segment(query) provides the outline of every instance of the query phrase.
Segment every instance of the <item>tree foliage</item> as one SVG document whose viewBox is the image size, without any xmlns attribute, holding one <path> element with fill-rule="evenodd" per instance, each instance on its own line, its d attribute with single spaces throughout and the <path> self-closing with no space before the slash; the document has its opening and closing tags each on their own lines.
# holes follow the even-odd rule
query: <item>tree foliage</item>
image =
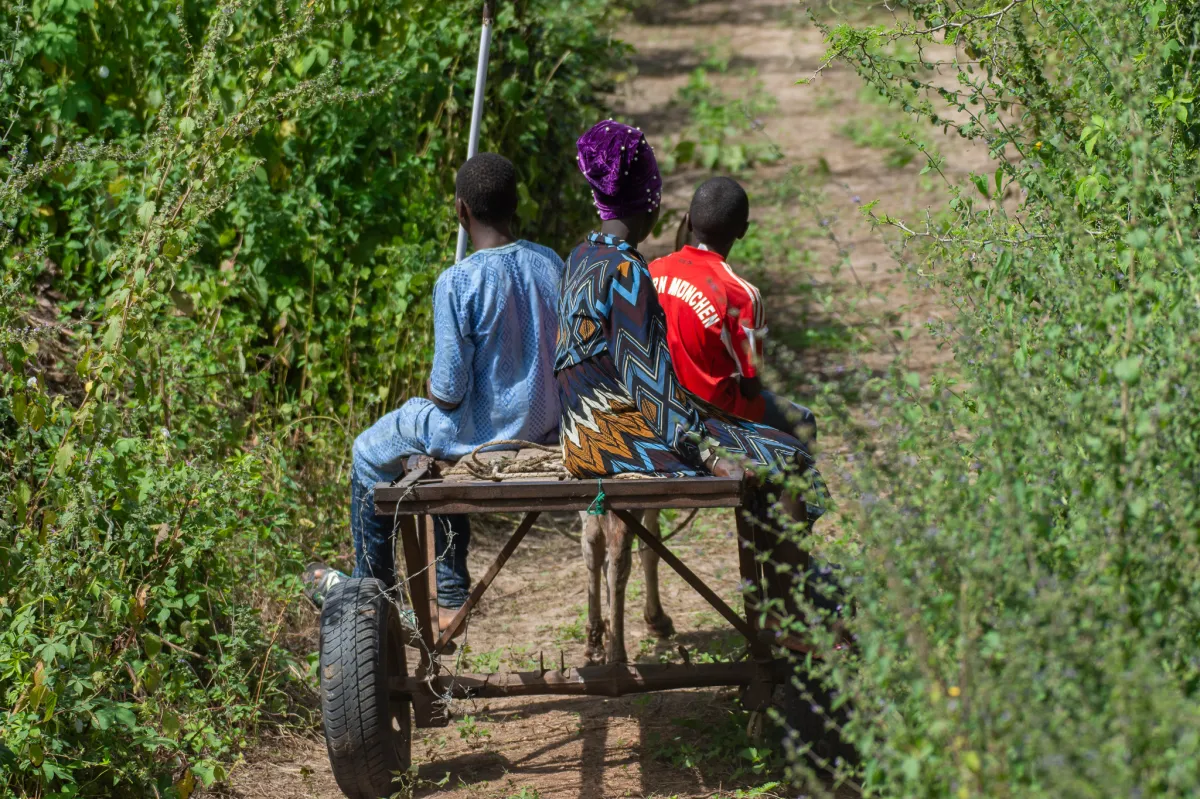
<svg viewBox="0 0 1200 799">
<path fill-rule="evenodd" d="M 39 0 L 0 12 L 0 430 L 0 680 L 0 791 L 37 796 L 183 796 L 219 778 L 261 720 L 285 721 L 310 683 L 308 663 L 283 645 L 293 625 L 302 548 L 348 548 L 342 471 L 354 430 L 417 385 L 430 355 L 425 299 L 438 271 L 453 256 L 453 173 L 464 156 L 479 25 L 477 3 L 337 0 L 326 2 Z M 585 193 L 573 189 L 574 163 L 558 157 L 601 112 L 599 99 L 625 52 L 607 36 L 607 3 L 530 0 L 505 4 L 497 20 L 482 147 L 512 156 L 520 173 L 522 229 L 553 245 L 575 234 L 591 214 Z"/>
<path fill-rule="evenodd" d="M 824 670 L 851 716 L 843 731 L 863 755 L 853 774 L 869 795 L 907 797 L 1193 796 L 1200 790 L 1200 647 L 1200 510 L 1195 489 L 1200 463 L 1197 344 L 1199 323 L 1196 72 L 1199 17 L 1193 4 L 1156 1 L 1075 3 L 990 0 L 983 2 L 905 2 L 894 26 L 828 26 L 829 59 L 851 64 L 864 79 L 912 115 L 988 148 L 996 170 L 953 186 L 947 208 L 917 223 L 867 209 L 879 226 L 898 235 L 897 255 L 925 275 L 936 274 L 958 313 L 952 323 L 929 330 L 955 353 L 951 369 L 929 382 L 899 365 L 889 377 L 872 379 L 864 413 L 843 405 L 847 430 L 860 447 L 846 471 L 856 500 L 846 513 L 852 536 L 834 545 L 857 609 L 855 649 L 838 653 Z M 932 156 L 926 171 L 941 172 L 941 159 Z"/>
</svg>

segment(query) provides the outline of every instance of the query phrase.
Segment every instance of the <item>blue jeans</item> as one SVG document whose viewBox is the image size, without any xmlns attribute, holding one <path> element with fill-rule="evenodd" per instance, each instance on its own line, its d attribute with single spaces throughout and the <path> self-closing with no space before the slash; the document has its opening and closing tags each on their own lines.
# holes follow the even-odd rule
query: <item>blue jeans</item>
<svg viewBox="0 0 1200 799">
<path fill-rule="evenodd" d="M 397 577 L 395 559 L 395 520 L 390 517 L 377 517 L 374 513 L 374 483 L 362 479 L 357 462 L 351 470 L 351 529 L 357 562 L 352 577 L 376 577 L 390 587 L 396 585 Z M 470 540 L 470 524 L 468 515 L 434 515 L 436 560 L 436 569 L 439 605 L 451 609 L 461 607 L 469 596 L 470 578 L 467 563 Z"/>
<path fill-rule="evenodd" d="M 792 434 L 805 446 L 806 451 L 810 451 L 809 446 L 816 442 L 817 430 L 815 415 L 810 410 L 772 392 L 763 390 L 762 395 L 765 401 L 763 423 L 778 430 Z"/>
</svg>

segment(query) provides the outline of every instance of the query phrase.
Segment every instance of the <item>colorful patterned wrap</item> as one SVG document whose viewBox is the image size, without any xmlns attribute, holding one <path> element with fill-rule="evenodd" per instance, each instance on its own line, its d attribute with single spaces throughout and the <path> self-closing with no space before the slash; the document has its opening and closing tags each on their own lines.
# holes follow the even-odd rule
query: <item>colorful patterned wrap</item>
<svg viewBox="0 0 1200 799">
<path fill-rule="evenodd" d="M 828 492 L 799 440 L 773 428 L 735 417 L 701 403 L 682 389 L 673 371 L 666 339 L 666 323 L 644 258 L 625 241 L 593 232 L 567 259 L 558 310 L 559 325 L 555 369 L 562 409 L 561 434 L 565 467 L 577 478 L 599 478 L 628 472 L 685 476 L 707 474 L 701 450 L 719 449 L 764 466 L 772 477 L 781 478 L 784 472 L 806 473 L 810 480 L 809 519 L 822 515 Z"/>
</svg>

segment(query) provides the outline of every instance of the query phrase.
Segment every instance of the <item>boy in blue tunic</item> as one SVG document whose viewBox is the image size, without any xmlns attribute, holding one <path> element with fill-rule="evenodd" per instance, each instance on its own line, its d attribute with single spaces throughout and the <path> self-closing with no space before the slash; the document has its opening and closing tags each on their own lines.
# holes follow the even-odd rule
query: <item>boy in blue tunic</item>
<svg viewBox="0 0 1200 799">
<path fill-rule="evenodd" d="M 468 230 L 475 252 L 440 275 L 433 290 L 434 353 L 427 398 L 412 398 L 374 424 L 354 442 L 351 478 L 351 524 L 356 556 L 355 577 L 376 577 L 391 587 L 396 581 L 393 520 L 374 517 L 373 485 L 397 479 L 408 456 L 421 453 L 439 459 L 456 459 L 489 442 L 508 439 L 557 444 L 560 409 L 554 370 L 559 285 L 563 270 L 563 261 L 549 248 L 514 238 L 509 227 L 517 206 L 517 177 L 512 163 L 497 154 L 481 153 L 468 160 L 457 173 L 455 206 L 460 223 Z M 467 599 L 470 583 L 466 560 L 471 535 L 468 515 L 435 516 L 438 596 L 443 628 Z M 342 575 L 322 564 L 312 564 L 306 574 L 310 596 L 318 603 Z"/>
</svg>

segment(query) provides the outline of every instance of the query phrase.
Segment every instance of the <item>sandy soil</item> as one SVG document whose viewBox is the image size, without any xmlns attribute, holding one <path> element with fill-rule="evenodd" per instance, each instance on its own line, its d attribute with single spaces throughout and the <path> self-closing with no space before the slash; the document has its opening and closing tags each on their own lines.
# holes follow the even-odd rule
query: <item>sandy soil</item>
<svg viewBox="0 0 1200 799">
<path fill-rule="evenodd" d="M 827 323 L 853 301 L 858 324 L 876 322 L 881 330 L 922 324 L 948 313 L 934 293 L 904 283 L 882 239 L 860 220 L 857 205 L 878 198 L 882 209 L 916 215 L 943 196 L 918 176 L 919 164 L 891 169 L 882 150 L 854 146 L 841 131 L 847 121 L 882 113 L 877 105 L 864 105 L 857 76 L 843 67 L 828 69 L 814 86 L 796 85 L 817 68 L 824 50 L 820 34 L 797 3 L 780 0 L 677 0 L 654 3 L 622 27 L 621 37 L 637 46 L 636 73 L 616 96 L 617 109 L 641 123 L 656 144 L 678 133 L 688 122 L 686 109 L 673 101 L 692 70 L 714 55 L 727 64 L 710 78 L 732 98 L 759 91 L 776 99 L 774 110 L 761 116 L 762 130 L 780 146 L 785 158 L 743 176 L 756 198 L 797 165 L 813 170 L 829 216 L 812 220 L 798 245 L 812 251 L 805 271 L 769 262 L 755 278 L 764 282 L 772 328 Z M 696 690 L 612 700 L 549 698 L 459 704 L 449 728 L 417 731 L 413 759 L 420 764 L 416 795 L 459 797 L 696 797 L 775 794 L 735 751 L 739 718 L 732 691 Z M 533 667 L 542 652 L 547 663 L 583 664 L 584 567 L 574 540 L 577 521 L 571 515 L 544 523 L 530 536 L 482 602 L 465 640 L 477 669 Z M 269 741 L 238 766 L 220 795 L 280 799 L 337 799 L 338 793 L 319 733 L 298 733 Z M 635 564 L 627 637 L 632 660 L 678 659 L 677 646 L 714 653 L 737 645 L 727 626 L 677 577 L 663 569 L 663 600 L 679 631 L 676 639 L 662 643 L 648 636 L 640 614 L 641 579 Z M 736 557 L 729 514 L 706 513 L 671 545 L 691 567 L 736 602 Z M 810 348 L 801 353 L 802 368 L 831 373 L 854 360 L 880 366 L 895 355 L 881 344 L 876 351 Z M 471 565 L 480 575 L 501 547 L 512 522 L 498 519 L 477 525 Z M 986 156 L 956 141 L 939 141 L 951 176 L 986 167 Z M 668 177 L 666 206 L 684 209 L 703 172 L 683 169 Z M 763 226 L 802 220 L 811 212 L 786 203 L 755 205 L 755 219 Z M 919 334 L 910 341 L 909 367 L 927 373 L 946 358 Z M 644 246 L 650 258 L 670 250 L 673 230 Z M 839 248 L 848 251 L 853 270 L 831 271 Z M 806 384 L 802 375 L 788 374 L 777 387 L 792 391 Z M 846 299 L 819 308 L 813 297 L 822 295 Z"/>
</svg>

